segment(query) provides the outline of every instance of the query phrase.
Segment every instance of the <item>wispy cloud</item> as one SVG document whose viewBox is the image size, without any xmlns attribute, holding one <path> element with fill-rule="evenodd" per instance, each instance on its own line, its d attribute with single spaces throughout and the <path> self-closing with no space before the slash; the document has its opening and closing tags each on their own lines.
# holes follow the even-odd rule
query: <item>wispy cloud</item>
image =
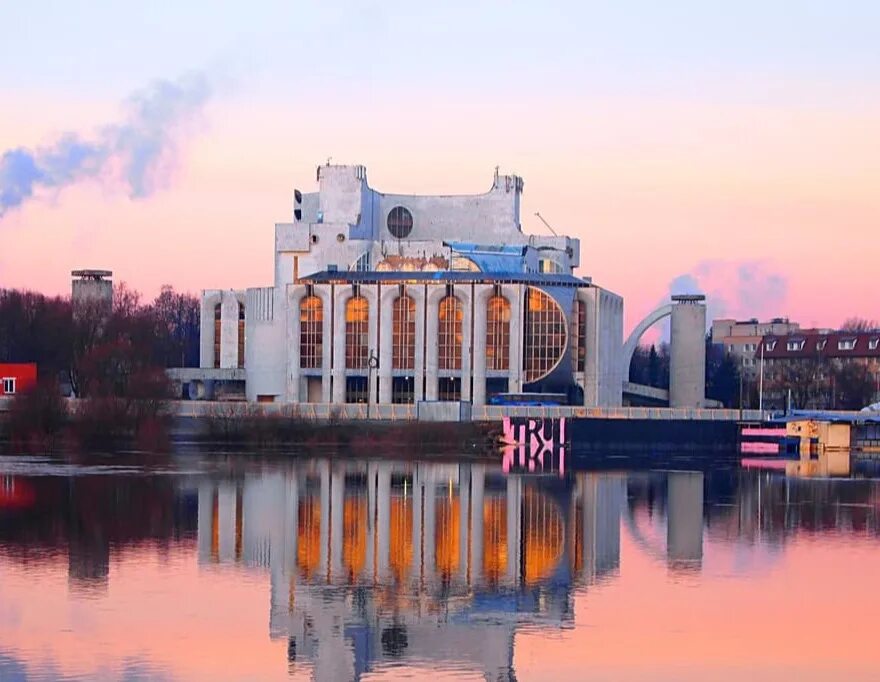
<svg viewBox="0 0 880 682">
<path fill-rule="evenodd" d="M 133 198 L 145 197 L 168 185 L 179 158 L 179 147 L 184 135 L 199 118 L 202 109 L 214 91 L 206 74 L 192 74 L 174 81 L 158 81 L 145 90 L 134 94 L 124 102 L 124 115 L 120 122 L 100 127 L 92 136 L 83 136 L 78 133 L 64 133 L 49 145 L 33 149 L 20 147 L 6 151 L 0 158 L 0 218 L 9 211 L 19 207 L 38 196 L 41 190 L 58 190 L 86 179 L 95 179 L 123 191 Z"/>
</svg>

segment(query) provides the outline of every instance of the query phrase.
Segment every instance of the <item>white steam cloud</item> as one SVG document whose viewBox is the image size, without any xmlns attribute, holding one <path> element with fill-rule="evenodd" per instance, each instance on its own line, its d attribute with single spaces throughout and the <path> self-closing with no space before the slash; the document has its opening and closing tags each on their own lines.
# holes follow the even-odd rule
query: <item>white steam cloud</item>
<svg viewBox="0 0 880 682">
<path fill-rule="evenodd" d="M 84 137 L 76 133 L 65 133 L 50 145 L 35 149 L 17 148 L 6 151 L 0 158 L 0 217 L 34 198 L 41 189 L 58 190 L 86 179 L 96 179 L 114 187 L 121 187 L 132 199 L 145 197 L 166 186 L 170 172 L 177 163 L 179 141 L 196 119 L 213 92 L 206 75 L 196 74 L 173 81 L 158 81 L 144 91 L 136 93 L 127 99 L 124 106 L 125 114 L 121 122 L 103 127 L 90 137 Z"/>
</svg>

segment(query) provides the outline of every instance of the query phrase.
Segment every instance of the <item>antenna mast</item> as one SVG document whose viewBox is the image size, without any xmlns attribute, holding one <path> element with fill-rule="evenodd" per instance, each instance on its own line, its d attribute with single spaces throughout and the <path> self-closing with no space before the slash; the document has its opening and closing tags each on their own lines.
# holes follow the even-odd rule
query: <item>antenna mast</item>
<svg viewBox="0 0 880 682">
<path fill-rule="evenodd" d="M 535 216 L 539 218 L 543 224 L 544 224 L 553 235 L 554 236 L 558 237 L 559 236 L 546 220 L 543 218 L 539 212 L 535 212 Z"/>
</svg>

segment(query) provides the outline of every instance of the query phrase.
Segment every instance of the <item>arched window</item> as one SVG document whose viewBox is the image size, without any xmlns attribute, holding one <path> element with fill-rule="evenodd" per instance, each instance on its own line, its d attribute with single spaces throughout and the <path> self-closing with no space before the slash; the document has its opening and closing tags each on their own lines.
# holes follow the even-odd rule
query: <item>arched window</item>
<svg viewBox="0 0 880 682">
<path fill-rule="evenodd" d="M 321 299 L 313 294 L 302 298 L 300 309 L 300 367 L 306 369 L 322 368 L 323 330 L 323 308 Z"/>
<path fill-rule="evenodd" d="M 222 307 L 220 303 L 219 303 L 214 306 L 214 368 L 220 368 L 221 344 L 221 333 Z"/>
<path fill-rule="evenodd" d="M 413 369 L 415 365 L 415 301 L 409 296 L 404 294 L 395 299 L 393 306 L 392 341 L 392 369 Z"/>
<path fill-rule="evenodd" d="M 369 304 L 365 298 L 359 295 L 349 299 L 346 303 L 345 308 L 345 365 L 347 369 L 367 369 L 368 365 L 369 342 L 368 333 Z"/>
<path fill-rule="evenodd" d="M 238 360 L 237 364 L 239 368 L 244 367 L 245 361 L 245 307 L 243 303 L 239 302 L 238 307 Z"/>
<path fill-rule="evenodd" d="M 438 357 L 439 362 L 438 366 L 440 370 L 460 370 L 462 362 L 462 342 L 463 338 L 462 327 L 463 314 L 461 302 L 453 295 L 447 295 L 440 301 L 439 308 L 438 343 L 439 350 Z"/>
<path fill-rule="evenodd" d="M 486 371 L 509 370 L 510 338 L 510 305 L 506 298 L 497 294 L 490 297 L 487 304 Z"/>
<path fill-rule="evenodd" d="M 525 297 L 525 321 L 523 333 L 523 366 L 525 383 L 536 382 L 546 377 L 563 358 L 568 340 L 567 322 L 565 314 L 555 300 L 541 290 L 533 287 L 528 287 Z"/>
</svg>

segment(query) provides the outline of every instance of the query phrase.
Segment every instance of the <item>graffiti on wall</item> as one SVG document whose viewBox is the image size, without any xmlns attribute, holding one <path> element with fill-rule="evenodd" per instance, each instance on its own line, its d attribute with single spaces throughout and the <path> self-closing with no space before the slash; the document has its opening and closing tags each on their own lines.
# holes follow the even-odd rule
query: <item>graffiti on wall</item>
<svg viewBox="0 0 880 682">
<path fill-rule="evenodd" d="M 503 422 L 502 449 L 502 468 L 505 473 L 521 472 L 536 473 L 555 473 L 561 476 L 565 474 L 566 440 L 566 418 L 549 419 L 518 417 L 504 417 Z"/>
</svg>

